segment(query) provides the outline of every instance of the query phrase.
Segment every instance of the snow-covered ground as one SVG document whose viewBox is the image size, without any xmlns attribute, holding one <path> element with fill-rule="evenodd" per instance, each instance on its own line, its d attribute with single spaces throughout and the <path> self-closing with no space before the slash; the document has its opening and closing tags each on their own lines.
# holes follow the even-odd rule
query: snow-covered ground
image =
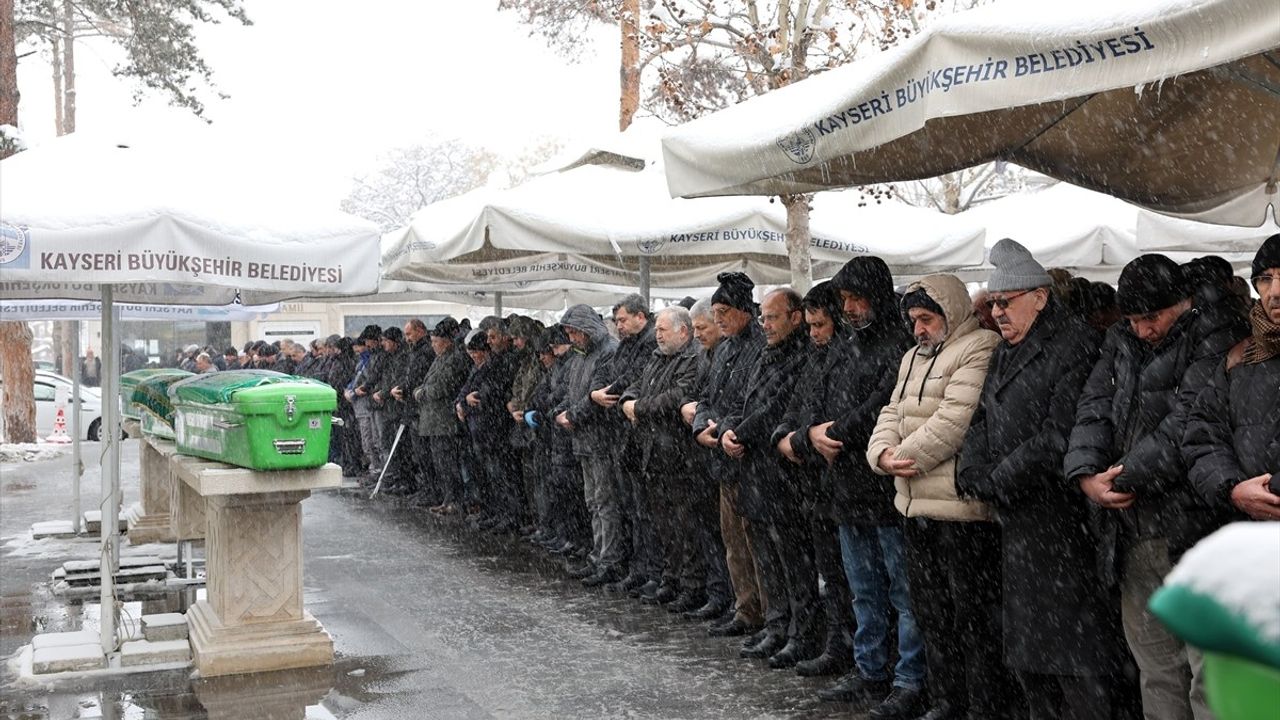
<svg viewBox="0 0 1280 720">
<path fill-rule="evenodd" d="M 71 444 L 37 443 L 6 443 L 0 445 L 0 463 L 29 462 L 34 462 L 52 459 L 71 452 Z"/>
</svg>

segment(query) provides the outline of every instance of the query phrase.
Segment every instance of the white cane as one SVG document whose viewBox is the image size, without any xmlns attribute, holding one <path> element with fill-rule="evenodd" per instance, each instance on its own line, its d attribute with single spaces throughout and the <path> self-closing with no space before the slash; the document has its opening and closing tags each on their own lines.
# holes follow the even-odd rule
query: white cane
<svg viewBox="0 0 1280 720">
<path fill-rule="evenodd" d="M 397 448 L 405 427 L 404 424 L 399 424 L 393 443 L 377 482 L 369 498 L 376 497 L 380 489 L 386 472 Z"/>
</svg>

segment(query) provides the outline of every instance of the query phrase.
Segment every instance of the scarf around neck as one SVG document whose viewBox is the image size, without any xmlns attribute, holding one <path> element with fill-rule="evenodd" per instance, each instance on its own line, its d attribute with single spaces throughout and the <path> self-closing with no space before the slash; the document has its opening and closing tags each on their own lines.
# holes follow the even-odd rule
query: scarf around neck
<svg viewBox="0 0 1280 720">
<path fill-rule="evenodd" d="M 1249 317 L 1252 329 L 1252 342 L 1248 344 L 1243 357 L 1243 364 L 1256 364 L 1264 362 L 1280 355 L 1280 325 L 1271 321 L 1262 303 L 1257 301 L 1251 310 Z"/>
</svg>

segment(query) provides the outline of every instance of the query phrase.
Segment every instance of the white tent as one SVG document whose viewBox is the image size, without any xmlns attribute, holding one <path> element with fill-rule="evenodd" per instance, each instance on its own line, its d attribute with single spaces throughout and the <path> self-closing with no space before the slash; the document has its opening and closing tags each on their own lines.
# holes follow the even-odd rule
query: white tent
<svg viewBox="0 0 1280 720">
<path fill-rule="evenodd" d="M 164 304 L 228 304 L 237 298 L 255 305 L 293 297 L 357 295 L 375 291 L 379 275 L 379 239 L 375 225 L 345 214 L 316 207 L 297 207 L 281 202 L 278 190 L 290 181 L 246 161 L 236 165 L 231 157 L 197 153 L 209 138 L 199 137 L 175 147 L 136 147 L 73 134 L 0 161 L 0 186 L 5 191 L 0 209 L 0 299 L 64 298 L 102 300 L 103 348 L 115 348 L 116 299 Z M 121 503 L 119 479 L 119 405 L 108 401 L 103 405 L 103 500 L 102 645 L 109 654 L 116 646 L 112 575 L 119 558 L 117 515 Z M 107 352 L 102 355 L 103 396 L 110 401 L 118 395 L 119 353 Z"/>
<path fill-rule="evenodd" d="M 409 225 L 386 236 L 382 265 L 388 278 L 478 290 L 547 290 L 567 282 L 629 286 L 637 284 L 641 259 L 647 259 L 653 288 L 690 288 L 711 285 L 718 271 L 744 270 L 760 284 L 788 284 L 791 275 L 785 246 L 786 214 L 780 203 L 762 198 L 728 198 L 692 201 L 669 198 L 660 165 L 651 162 L 643 171 L 624 166 L 588 164 L 543 176 L 505 192 L 479 191 L 431 205 L 415 214 Z M 828 277 L 853 256 L 873 254 L 884 258 L 895 271 L 906 274 L 946 270 L 978 263 L 982 257 L 982 229 L 962 219 L 896 203 L 877 204 L 852 193 L 831 193 L 814 201 L 811 218 L 813 276 Z"/>
<path fill-rule="evenodd" d="M 1006 160 L 1161 211 L 1218 223 L 1257 226 L 1276 197 L 1280 133 L 1280 4 L 1273 0 L 1078 0 L 1066 3 L 1007 1 L 942 18 L 894 49 L 824 73 L 673 129 L 662 142 L 671 195 L 686 197 L 738 194 L 772 195 L 929 177 L 994 160 Z"/>
<path fill-rule="evenodd" d="M 973 208 L 962 214 L 986 229 L 986 250 L 1006 236 L 1021 242 L 1045 267 L 1062 267 L 1089 279 L 1115 283 L 1123 266 L 1142 253 L 1160 252 L 1181 263 L 1209 253 L 1228 259 L 1238 271 L 1245 271 L 1265 237 L 1280 231 L 1272 221 L 1259 228 L 1242 228 L 1175 218 L 1145 210 L 1111 196 L 1062 183 L 1040 191 L 1007 196 Z M 992 268 L 986 264 L 957 271 L 965 280 L 984 280 Z"/>
<path fill-rule="evenodd" d="M 252 306 L 237 305 L 213 306 L 153 305 L 128 303 L 116 303 L 121 320 L 218 322 L 258 320 L 279 310 L 279 304 Z M 43 300 L 28 300 L 24 301 L 0 301 L 0 321 L 61 320 L 97 320 L 103 315 L 101 302 L 90 301 Z"/>
</svg>

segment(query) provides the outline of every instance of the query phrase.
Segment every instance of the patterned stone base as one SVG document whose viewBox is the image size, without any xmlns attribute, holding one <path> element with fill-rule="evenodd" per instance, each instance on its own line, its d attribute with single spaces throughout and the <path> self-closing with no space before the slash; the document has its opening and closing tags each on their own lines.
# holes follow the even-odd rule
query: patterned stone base
<svg viewBox="0 0 1280 720">
<path fill-rule="evenodd" d="M 171 519 L 169 514 L 145 514 L 139 504 L 135 504 L 127 514 L 127 539 L 131 545 L 139 545 L 159 542 L 166 543 L 175 541 L 176 537 L 171 526 Z"/>
<path fill-rule="evenodd" d="M 333 663 L 333 641 L 321 624 L 308 612 L 304 611 L 301 619 L 228 627 L 222 623 L 207 602 L 201 601 L 187 611 L 194 662 L 202 677 L 208 677 L 328 665 Z"/>
</svg>

